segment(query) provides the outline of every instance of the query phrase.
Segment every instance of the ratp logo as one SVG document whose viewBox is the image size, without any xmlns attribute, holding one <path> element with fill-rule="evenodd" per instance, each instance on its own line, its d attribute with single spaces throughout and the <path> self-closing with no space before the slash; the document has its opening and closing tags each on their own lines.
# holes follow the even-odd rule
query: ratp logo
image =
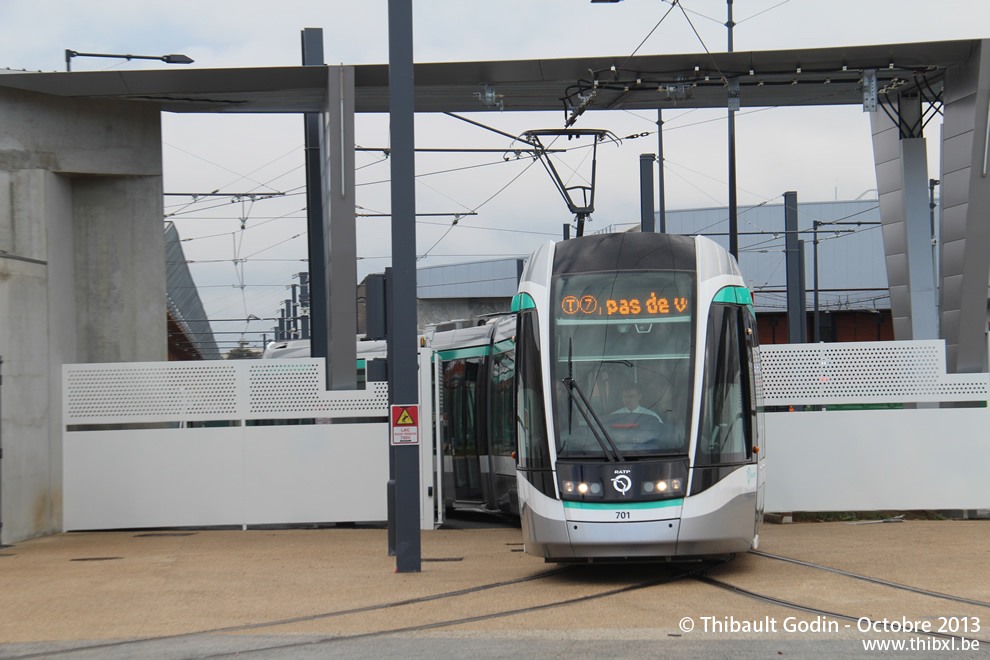
<svg viewBox="0 0 990 660">
<path fill-rule="evenodd" d="M 630 477 L 625 474 L 619 474 L 611 479 L 612 484 L 614 489 L 621 494 L 624 495 L 631 489 L 632 483 Z"/>
</svg>

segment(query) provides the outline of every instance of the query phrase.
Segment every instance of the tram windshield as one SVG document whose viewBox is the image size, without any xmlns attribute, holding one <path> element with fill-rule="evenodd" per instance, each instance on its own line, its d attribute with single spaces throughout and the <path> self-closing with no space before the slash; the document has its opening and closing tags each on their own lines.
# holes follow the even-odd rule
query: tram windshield
<svg viewBox="0 0 990 660">
<path fill-rule="evenodd" d="M 562 275 L 554 282 L 553 352 L 554 414 L 557 452 L 559 458 L 623 460 L 638 457 L 688 453 L 687 426 L 691 404 L 692 331 L 695 309 L 693 277 L 690 273 L 653 271 Z"/>
</svg>

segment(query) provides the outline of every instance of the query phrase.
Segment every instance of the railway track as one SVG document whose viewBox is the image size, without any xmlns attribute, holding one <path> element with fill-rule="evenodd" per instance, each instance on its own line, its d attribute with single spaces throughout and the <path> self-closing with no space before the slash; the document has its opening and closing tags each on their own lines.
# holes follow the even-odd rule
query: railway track
<svg viewBox="0 0 990 660">
<path fill-rule="evenodd" d="M 755 588 L 733 584 L 730 577 L 707 575 L 714 569 L 727 565 L 726 560 L 688 565 L 669 564 L 664 571 L 653 571 L 649 579 L 627 583 L 628 571 L 620 576 L 607 574 L 608 569 L 601 566 L 569 565 L 516 579 L 488 583 L 469 588 L 414 598 L 400 599 L 374 605 L 332 611 L 306 616 L 273 620 L 175 635 L 151 637 L 77 646 L 56 651 L 4 656 L 21 660 L 45 657 L 67 657 L 125 651 L 129 654 L 142 655 L 142 645 L 173 640 L 194 640 L 220 635 L 266 630 L 270 633 L 290 625 L 451 600 L 487 591 L 496 591 L 529 584 L 536 586 L 551 578 L 559 578 L 582 588 L 570 590 L 586 592 L 525 607 L 499 608 L 472 616 L 454 617 L 357 633 L 310 635 L 304 640 L 287 638 L 285 643 L 270 639 L 268 643 L 223 653 L 203 655 L 192 654 L 188 657 L 222 657 L 320 649 L 331 653 L 334 643 L 443 629 L 508 617 L 564 608 L 594 601 L 607 601 L 628 593 L 645 591 L 688 580 L 704 587 L 719 589 L 732 595 L 816 617 L 822 617 L 855 624 L 868 618 L 827 605 L 805 603 L 776 594 L 768 587 Z M 749 554 L 765 562 L 782 562 L 815 573 L 825 573 L 895 591 L 908 592 L 924 598 L 981 608 L 990 608 L 990 602 L 925 589 L 770 553 L 753 551 Z M 927 631 L 921 634 L 942 639 L 966 639 L 990 646 L 990 635 L 966 635 Z M 586 581 L 607 587 L 589 592 L 582 583 Z M 919 633 L 892 631 L 891 636 Z M 608 582 L 627 582 L 609 589 Z"/>
</svg>

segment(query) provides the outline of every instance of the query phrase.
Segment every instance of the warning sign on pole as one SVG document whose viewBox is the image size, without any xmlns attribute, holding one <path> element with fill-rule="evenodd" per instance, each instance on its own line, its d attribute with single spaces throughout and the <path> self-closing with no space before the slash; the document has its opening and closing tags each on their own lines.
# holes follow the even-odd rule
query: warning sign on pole
<svg viewBox="0 0 990 660">
<path fill-rule="evenodd" d="M 418 420 L 418 405 L 391 405 L 391 445 L 419 445 Z"/>
</svg>

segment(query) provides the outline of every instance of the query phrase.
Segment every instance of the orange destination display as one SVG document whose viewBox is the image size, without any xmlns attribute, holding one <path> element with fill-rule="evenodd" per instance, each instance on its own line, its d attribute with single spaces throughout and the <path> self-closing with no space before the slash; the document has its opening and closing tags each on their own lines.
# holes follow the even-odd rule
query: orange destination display
<svg viewBox="0 0 990 660">
<path fill-rule="evenodd" d="M 569 294 L 561 299 L 560 311 L 564 316 L 583 317 L 634 318 L 690 314 L 690 302 L 688 298 L 681 296 L 674 297 L 660 296 L 651 291 L 634 296 L 600 298 L 593 295 L 574 296 Z"/>
</svg>

